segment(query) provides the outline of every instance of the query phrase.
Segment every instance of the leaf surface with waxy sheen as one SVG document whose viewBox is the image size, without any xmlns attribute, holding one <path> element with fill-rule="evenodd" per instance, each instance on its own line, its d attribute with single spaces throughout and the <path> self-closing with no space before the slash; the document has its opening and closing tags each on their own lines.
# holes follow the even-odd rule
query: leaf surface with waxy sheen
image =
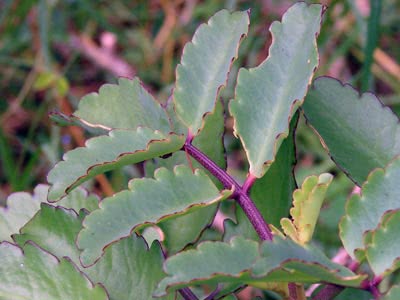
<svg viewBox="0 0 400 300">
<path fill-rule="evenodd" d="M 234 119 L 234 134 L 240 137 L 250 164 L 250 173 L 258 178 L 262 177 L 274 160 L 282 141 L 288 134 L 290 121 L 296 110 L 301 104 L 313 76 L 318 60 L 316 37 L 320 30 L 321 16 L 323 6 L 317 4 L 309 5 L 302 3 L 296 3 L 284 14 L 282 22 L 273 22 L 270 30 L 273 37 L 273 42 L 270 48 L 268 58 L 256 68 L 250 69 L 240 69 L 235 93 L 235 99 L 230 102 L 230 111 Z"/>
</svg>

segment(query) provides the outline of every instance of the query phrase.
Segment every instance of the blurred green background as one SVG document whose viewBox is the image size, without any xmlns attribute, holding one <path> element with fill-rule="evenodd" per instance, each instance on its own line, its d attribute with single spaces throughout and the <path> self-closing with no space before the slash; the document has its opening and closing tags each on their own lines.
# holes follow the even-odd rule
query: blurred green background
<svg viewBox="0 0 400 300">
<path fill-rule="evenodd" d="M 226 102 L 233 97 L 234 80 L 239 67 L 254 67 L 267 57 L 271 38 L 268 28 L 273 20 L 279 20 L 287 8 L 295 2 L 287 0 L 241 1 L 189 0 L 109 1 L 55 0 L 0 0 L 0 204 L 5 202 L 6 197 L 12 192 L 24 190 L 30 192 L 37 183 L 46 183 L 46 173 L 60 159 L 65 151 L 81 146 L 90 135 L 78 127 L 58 127 L 47 117 L 50 111 L 59 111 L 65 114 L 72 113 L 83 95 L 97 90 L 103 83 L 115 83 L 118 77 L 140 77 L 146 87 L 162 102 L 169 98 L 175 78 L 175 68 L 180 59 L 183 47 L 191 38 L 196 28 L 220 9 L 251 10 L 250 34 L 241 45 L 239 59 L 235 62 L 228 86 L 222 91 L 221 96 Z M 328 6 L 319 38 L 320 65 L 316 75 L 330 75 L 352 84 L 362 91 L 372 91 L 396 112 L 400 114 L 400 0 L 327 0 L 319 2 Z M 338 221 L 344 210 L 344 202 L 355 186 L 333 163 L 322 147 L 316 135 L 300 117 L 297 133 L 297 156 L 296 177 L 299 185 L 307 175 L 330 172 L 336 176 L 328 194 L 316 236 L 327 249 L 332 251 L 339 242 L 326 233 L 337 231 Z M 129 179 L 143 173 L 141 166 L 133 166 L 98 177 L 91 188 L 101 195 L 107 195 L 124 187 Z M 246 175 L 246 160 L 238 141 L 232 137 L 232 120 L 227 116 L 226 143 L 229 171 L 239 179 Z"/>
</svg>

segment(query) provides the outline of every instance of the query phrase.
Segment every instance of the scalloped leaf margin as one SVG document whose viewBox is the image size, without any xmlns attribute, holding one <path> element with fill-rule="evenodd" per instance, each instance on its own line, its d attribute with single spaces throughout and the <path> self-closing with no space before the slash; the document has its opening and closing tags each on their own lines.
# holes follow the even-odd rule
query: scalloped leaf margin
<svg viewBox="0 0 400 300">
<path fill-rule="evenodd" d="M 244 147 L 250 166 L 249 172 L 258 178 L 263 176 L 273 161 L 283 139 L 288 135 L 290 120 L 297 109 L 302 103 L 318 63 L 318 56 L 316 38 L 320 29 L 323 6 L 318 4 L 308 5 L 304 3 L 296 3 L 284 15 L 281 22 L 274 21 L 270 29 L 273 39 L 268 58 L 257 67 L 249 70 L 242 68 L 239 72 L 235 94 L 235 99 L 230 102 L 230 111 L 234 119 L 234 134 L 239 136 Z"/>
<path fill-rule="evenodd" d="M 48 181 L 51 185 L 48 196 L 49 202 L 55 202 L 66 196 L 71 190 L 88 180 L 101 173 L 112 170 L 125 165 L 136 163 L 149 159 L 167 154 L 178 150 L 184 145 L 184 137 L 173 134 L 166 135 L 158 131 L 154 131 L 150 129 L 140 127 L 135 130 L 126 130 L 118 129 L 110 131 L 109 135 L 96 137 L 88 140 L 84 147 L 77 148 L 66 153 L 63 157 L 63 161 L 59 162 L 48 174 Z"/>
<path fill-rule="evenodd" d="M 226 199 L 233 192 L 226 190 L 220 192 L 205 173 L 198 169 L 194 174 L 189 167 L 181 165 L 170 171 L 164 168 L 158 169 L 155 173 L 155 179 L 149 178 L 133 179 L 129 185 L 129 190 L 123 191 L 103 200 L 100 205 L 100 209 L 95 211 L 86 217 L 83 223 L 84 227 L 77 239 L 77 246 L 83 250 L 80 257 L 83 265 L 87 266 L 93 264 L 102 254 L 109 244 L 129 235 L 133 232 L 149 225 L 158 223 L 190 212 Z"/>
</svg>

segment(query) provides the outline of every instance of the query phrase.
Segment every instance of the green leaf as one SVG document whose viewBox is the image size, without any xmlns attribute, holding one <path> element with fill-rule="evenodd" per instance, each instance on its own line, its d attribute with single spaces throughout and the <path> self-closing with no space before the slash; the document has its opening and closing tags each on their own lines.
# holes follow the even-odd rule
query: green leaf
<svg viewBox="0 0 400 300">
<path fill-rule="evenodd" d="M 367 181 L 362 185 L 362 195 L 354 195 L 347 201 L 346 208 L 346 214 L 342 219 L 340 223 L 340 236 L 344 246 L 350 256 L 355 257 L 360 261 L 364 258 L 364 250 L 365 246 L 363 242 L 363 236 L 367 231 L 375 229 L 378 225 L 383 215 L 388 211 L 400 208 L 399 202 L 400 196 L 400 190 L 397 185 L 400 181 L 400 158 L 397 158 L 384 169 L 376 169 L 369 175 Z"/>
<path fill-rule="evenodd" d="M 400 129 L 399 120 L 389 108 L 383 106 L 376 96 L 370 93 L 359 94 L 351 85 L 344 85 L 336 79 L 323 77 L 314 81 L 303 107 L 307 120 L 320 136 L 322 143 L 329 152 L 332 158 L 350 178 L 360 185 L 365 181 L 368 175 L 373 169 L 386 166 L 400 151 Z"/>
<path fill-rule="evenodd" d="M 25 224 L 39 211 L 41 203 L 46 203 L 49 185 L 40 184 L 34 188 L 33 195 L 23 192 L 12 193 L 7 200 L 7 206 L 4 208 L 0 207 L 0 241 L 12 241 L 11 235 L 18 233 L 20 228 Z M 80 209 L 84 209 L 91 211 L 98 208 L 98 198 L 93 194 L 88 194 L 88 192 L 82 188 L 78 188 L 70 193 L 67 197 L 58 202 L 58 205 L 67 208 L 72 208 L 78 213 Z"/>
<path fill-rule="evenodd" d="M 90 212 L 94 211 L 94 210 L 98 209 L 99 205 L 99 200 L 98 196 L 92 193 L 88 193 L 86 189 L 79 187 L 72 191 L 64 198 L 57 202 L 57 206 L 61 206 L 65 208 L 73 209 L 75 212 L 79 212 L 81 209 L 85 209 Z"/>
<path fill-rule="evenodd" d="M 132 299 L 153 299 L 152 295 L 159 281 L 165 277 L 162 266 L 164 260 L 161 248 L 158 243 L 153 243 L 150 250 L 143 238 L 132 235 L 132 236 L 121 240 L 106 248 L 104 255 L 98 262 L 86 271 L 93 281 L 102 283 L 106 288 L 111 300 Z M 173 293 L 161 299 L 175 299 Z"/>
<path fill-rule="evenodd" d="M 250 173 L 258 178 L 263 176 L 274 159 L 281 143 L 288 134 L 290 120 L 297 109 L 301 104 L 318 62 L 318 57 L 316 39 L 320 26 L 322 9 L 321 5 L 308 5 L 304 3 L 296 3 L 283 16 L 282 22 L 274 22 L 271 26 L 273 41 L 269 51 L 269 57 L 259 66 L 249 70 L 242 68 L 239 72 L 236 89 L 236 98 L 230 102 L 230 110 L 234 120 L 234 129 L 235 135 L 239 136 L 245 149 L 250 165 Z"/>
<path fill-rule="evenodd" d="M 123 237 L 129 236 L 132 231 L 138 230 L 150 224 L 154 224 L 172 218 L 176 217 L 215 203 L 224 199 L 230 195 L 231 191 L 223 191 L 221 194 L 205 173 L 198 170 L 194 173 L 186 166 L 177 166 L 172 172 L 164 168 L 159 169 L 155 174 L 155 179 L 145 178 L 132 180 L 129 185 L 129 189 L 116 194 L 112 197 L 104 199 L 101 203 L 100 208 L 85 218 L 84 227 L 79 236 L 77 241 L 79 248 L 83 249 L 81 260 L 84 265 L 91 265 L 101 256 L 104 249 L 107 245 Z"/>
<path fill-rule="evenodd" d="M 22 227 L 19 234 L 13 236 L 14 241 L 21 247 L 28 241 L 32 241 L 43 249 L 60 258 L 64 257 L 68 257 L 77 265 L 79 265 L 79 252 L 74 242 L 78 234 L 82 227 L 82 222 L 84 215 L 78 216 L 74 210 L 68 209 L 61 207 L 56 207 L 46 204 L 42 204 L 41 208 L 35 216 L 26 224 Z"/>
<path fill-rule="evenodd" d="M 174 254 L 183 249 L 186 245 L 196 242 L 203 231 L 213 221 L 218 205 L 211 205 L 211 206 L 177 218 L 163 222 L 159 226 L 165 234 L 164 244 L 168 250 L 168 255 Z M 226 169 L 225 151 L 223 143 L 224 123 L 224 114 L 222 102 L 218 100 L 215 109 L 213 113 L 206 116 L 204 122 L 204 126 L 201 132 L 193 139 L 193 145 L 199 149 L 209 157 L 223 169 Z M 165 167 L 171 171 L 176 165 L 183 164 L 189 166 L 188 162 L 188 158 L 183 151 L 174 152 L 171 157 L 165 159 L 159 158 L 146 162 L 146 174 L 152 176 L 156 168 L 161 167 Z M 206 171 L 209 174 L 197 161 L 190 159 L 194 168 L 199 168 Z M 219 181 L 211 175 L 209 176 L 218 187 L 222 187 Z"/>
<path fill-rule="evenodd" d="M 0 241 L 12 241 L 11 236 L 12 234 L 17 233 L 20 228 L 28 221 L 33 217 L 35 213 L 39 210 L 41 202 L 45 202 L 46 200 L 48 188 L 46 185 L 38 185 L 34 190 L 33 195 L 25 192 L 19 192 L 11 194 L 7 199 L 6 207 L 0 207 Z"/>
<path fill-rule="evenodd" d="M 42 250 L 29 241 L 22 249 L 10 243 L 4 242 L 0 244 L 0 299 L 12 299 L 41 300 L 45 299 L 60 300 L 68 299 L 85 300 L 90 299 L 97 300 L 103 300 L 108 299 L 106 292 L 101 286 L 92 284 L 67 258 L 58 259 L 52 255 Z"/>
<path fill-rule="evenodd" d="M 382 218 L 380 223 L 376 229 L 369 233 L 368 241 L 366 247 L 366 257 L 373 271 L 377 275 L 386 276 L 400 268 L 400 253 L 399 249 L 400 241 L 400 209 L 387 212 Z"/>
<path fill-rule="evenodd" d="M 154 295 L 164 295 L 168 291 L 191 285 L 204 283 L 213 284 L 224 282 L 248 284 L 265 289 L 270 281 L 307 283 L 320 282 L 326 282 L 348 286 L 358 287 L 366 276 L 357 276 L 343 266 L 333 263 L 317 249 L 310 246 L 301 246 L 293 241 L 275 236 L 273 242 L 263 242 L 260 246 L 257 242 L 238 237 L 233 238 L 230 243 L 218 242 L 205 242 L 201 244 L 194 250 L 185 251 L 168 258 L 164 266 L 167 276 L 160 283 Z"/>
<path fill-rule="evenodd" d="M 158 225 L 165 235 L 164 243 L 168 250 L 168 255 L 174 254 L 180 251 L 189 244 L 195 243 L 207 226 L 211 225 L 219 205 L 215 204 L 182 216 L 169 220 L 164 221 Z"/>
<path fill-rule="evenodd" d="M 306 178 L 302 185 L 301 189 L 297 189 L 293 194 L 293 207 L 290 211 L 293 221 L 292 221 L 287 218 L 281 219 L 281 225 L 286 235 L 290 236 L 295 241 L 303 245 L 307 243 L 311 240 L 323 201 L 327 190 L 334 177 L 328 173 L 324 173 L 319 176 L 310 176 Z"/>
<path fill-rule="evenodd" d="M 103 257 L 93 266 L 81 270 L 86 273 L 92 282 L 101 283 L 106 289 L 111 300 L 123 299 L 131 295 L 136 295 L 136 299 L 151 299 L 151 295 L 157 284 L 164 276 L 162 269 L 163 258 L 159 244 L 153 243 L 150 251 L 142 238 L 133 235 L 133 236 L 121 240 L 107 248 Z M 74 211 L 58 207 L 54 207 L 47 204 L 42 204 L 41 210 L 21 230 L 21 234 L 13 236 L 14 240 L 21 246 L 28 240 L 32 241 L 43 249 L 53 254 L 58 258 L 67 257 L 73 261 L 76 265 L 80 266 L 79 257 L 80 252 L 75 244 L 76 237 L 82 228 L 82 223 L 83 215 L 77 215 Z"/>
<path fill-rule="evenodd" d="M 143 86 L 138 78 L 132 80 L 121 77 L 118 81 L 118 85 L 106 84 L 101 87 L 98 94 L 94 93 L 89 94 L 82 98 L 79 104 L 78 109 L 73 115 L 87 125 L 93 127 L 97 127 L 111 129 L 119 128 L 120 129 L 135 129 L 138 127 L 146 127 L 155 130 L 159 130 L 168 134 L 171 130 L 166 112 L 161 106 Z"/>
<path fill-rule="evenodd" d="M 219 90 L 225 83 L 233 60 L 237 57 L 238 48 L 242 36 L 247 34 L 249 21 L 249 17 L 247 12 L 238 12 L 230 13 L 226 10 L 222 10 L 214 15 L 207 24 L 201 25 L 197 30 L 191 42 L 187 44 L 184 49 L 181 61 L 176 70 L 176 84 L 173 95 L 176 112 L 179 118 L 194 136 L 198 134 L 202 127 L 203 118 L 206 113 L 213 111 Z"/>
<path fill-rule="evenodd" d="M 288 216 L 292 201 L 292 194 L 296 187 L 296 184 L 293 172 L 294 165 L 296 161 L 295 156 L 295 151 L 294 136 L 298 118 L 298 115 L 292 118 L 289 136 L 282 142 L 275 160 L 265 175 L 261 178 L 256 180 L 250 191 L 250 196 L 268 223 L 278 227 L 280 223 L 281 218 Z M 230 220 L 226 220 L 224 224 L 225 229 L 224 236 L 224 240 L 229 241 L 234 235 L 242 235 L 250 239 L 259 240 L 258 236 L 244 212 L 238 207 L 236 211 L 236 223 Z"/>
<path fill-rule="evenodd" d="M 93 138 L 87 141 L 85 147 L 80 147 L 66 153 L 63 158 L 50 172 L 48 176 L 48 180 L 52 185 L 49 192 L 48 199 L 51 201 L 58 201 L 74 188 L 91 178 L 101 173 L 129 164 L 135 163 L 172 152 L 176 151 L 181 148 L 184 142 L 184 137 L 173 134 L 165 135 L 158 131 L 140 127 L 136 130 L 114 130 L 110 132 L 108 136 L 102 136 Z"/>
<path fill-rule="evenodd" d="M 385 300 L 396 300 L 400 299 L 400 286 L 398 285 L 394 286 L 380 299 Z"/>
</svg>

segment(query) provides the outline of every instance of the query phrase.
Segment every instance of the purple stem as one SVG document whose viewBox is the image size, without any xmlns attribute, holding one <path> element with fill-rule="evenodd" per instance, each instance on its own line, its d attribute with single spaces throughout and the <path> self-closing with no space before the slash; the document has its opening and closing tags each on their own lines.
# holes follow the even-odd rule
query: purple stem
<svg viewBox="0 0 400 300">
<path fill-rule="evenodd" d="M 194 146 L 191 143 L 190 139 L 184 143 L 183 149 L 203 166 L 223 184 L 224 188 L 234 190 L 232 197 L 236 200 L 243 210 L 261 239 L 264 240 L 272 241 L 273 236 L 268 224 L 265 221 L 263 217 L 251 199 L 243 189 L 228 173 L 219 167 L 216 163 Z"/>
<path fill-rule="evenodd" d="M 312 300 L 323 300 L 332 299 L 337 296 L 340 292 L 342 292 L 344 288 L 343 287 L 331 284 L 329 285 L 327 285 L 318 292 L 316 296 L 313 297 Z"/>
<path fill-rule="evenodd" d="M 198 300 L 197 296 L 190 290 L 191 289 L 187 287 L 185 288 L 179 289 L 178 291 L 185 300 Z"/>
</svg>

